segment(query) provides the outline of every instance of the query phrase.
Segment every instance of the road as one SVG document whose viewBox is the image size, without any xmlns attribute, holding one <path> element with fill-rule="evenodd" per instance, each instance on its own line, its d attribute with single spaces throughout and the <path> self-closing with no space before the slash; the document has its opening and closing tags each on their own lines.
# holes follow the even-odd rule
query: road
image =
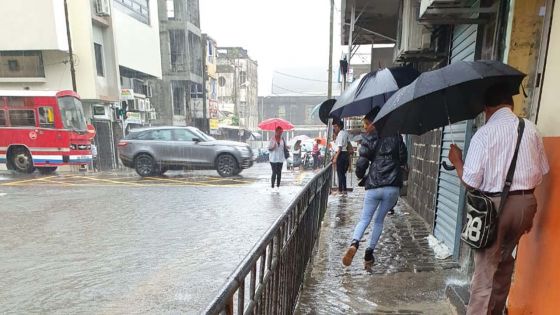
<svg viewBox="0 0 560 315">
<path fill-rule="evenodd" d="M 238 177 L 230 179 L 219 178 L 214 171 L 185 173 L 175 172 L 163 177 L 143 179 L 130 172 L 104 173 L 89 175 L 67 173 L 50 176 L 30 175 L 20 176 L 0 171 L 0 289 L 0 313 L 62 313 L 66 314 L 89 313 L 117 314 L 128 313 L 199 313 L 216 294 L 227 278 L 261 236 L 282 212 L 306 182 L 312 178 L 313 172 L 284 172 L 282 189 L 278 194 L 268 191 L 270 171 L 268 164 L 258 164 Z"/>
</svg>

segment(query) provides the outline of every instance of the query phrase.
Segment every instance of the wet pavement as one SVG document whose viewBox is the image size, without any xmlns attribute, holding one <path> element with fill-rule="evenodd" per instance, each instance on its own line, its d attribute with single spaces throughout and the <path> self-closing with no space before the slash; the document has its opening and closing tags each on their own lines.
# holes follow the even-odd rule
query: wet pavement
<svg viewBox="0 0 560 315">
<path fill-rule="evenodd" d="M 330 198 L 327 213 L 323 222 L 318 248 L 307 276 L 295 314 L 427 314 L 431 315 L 446 314 L 454 314 L 445 296 L 446 282 L 459 276 L 458 265 L 450 259 L 437 260 L 426 238 L 429 234 L 428 229 L 422 220 L 401 199 L 395 208 L 395 214 L 386 216 L 384 230 L 375 252 L 376 263 L 371 271 L 366 271 L 363 266 L 363 257 L 371 231 L 371 224 L 362 240 L 361 245 L 350 267 L 343 267 L 341 260 L 351 240 L 353 230 L 360 217 L 364 190 L 359 188 L 345 197 Z"/>
<path fill-rule="evenodd" d="M 74 314 L 85 313 L 119 314 L 156 313 L 199 313 L 215 295 L 234 269 L 304 185 L 313 176 L 312 172 L 283 172 L 283 186 L 278 194 L 268 191 L 270 176 L 270 166 L 264 162 L 244 171 L 239 177 L 227 179 L 217 177 L 215 172 L 170 172 L 168 176 L 144 180 L 130 172 L 83 174 L 60 173 L 52 176 L 28 175 L 15 175 L 8 172 L 0 173 L 0 313 L 17 314 L 40 313 Z"/>
</svg>

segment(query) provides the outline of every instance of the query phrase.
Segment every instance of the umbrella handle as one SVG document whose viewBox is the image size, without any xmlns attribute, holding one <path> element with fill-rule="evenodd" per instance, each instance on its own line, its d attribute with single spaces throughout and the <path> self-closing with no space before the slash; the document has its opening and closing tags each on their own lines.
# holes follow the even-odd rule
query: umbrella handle
<svg viewBox="0 0 560 315">
<path fill-rule="evenodd" d="M 456 170 L 454 169 L 456 168 L 452 165 L 448 165 L 446 161 L 444 161 L 442 162 L 442 166 L 445 170 L 450 171 Z"/>
</svg>

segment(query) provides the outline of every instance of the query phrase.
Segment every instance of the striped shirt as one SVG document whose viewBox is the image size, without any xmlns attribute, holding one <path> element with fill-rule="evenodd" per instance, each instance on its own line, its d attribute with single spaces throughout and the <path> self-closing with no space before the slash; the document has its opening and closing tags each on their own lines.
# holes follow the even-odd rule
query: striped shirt
<svg viewBox="0 0 560 315">
<path fill-rule="evenodd" d="M 502 191 L 510 164 L 514 153 L 517 140 L 518 117 L 507 107 L 495 112 L 486 123 L 473 136 L 468 149 L 463 172 L 463 181 L 468 185 L 479 190 L 493 193 Z M 532 189 L 541 183 L 543 176 L 549 172 L 549 167 L 542 140 L 535 126 L 532 122 L 525 120 L 525 127 L 519 150 L 511 191 Z"/>
</svg>

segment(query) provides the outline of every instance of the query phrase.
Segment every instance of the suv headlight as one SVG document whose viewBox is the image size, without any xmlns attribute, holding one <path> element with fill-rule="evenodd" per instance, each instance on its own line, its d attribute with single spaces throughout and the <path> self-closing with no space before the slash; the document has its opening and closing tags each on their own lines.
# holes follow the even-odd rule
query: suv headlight
<svg viewBox="0 0 560 315">
<path fill-rule="evenodd" d="M 249 148 L 249 147 L 244 146 L 241 146 L 237 147 L 237 148 L 242 155 L 245 156 L 249 156 L 251 153 L 250 149 Z"/>
</svg>

